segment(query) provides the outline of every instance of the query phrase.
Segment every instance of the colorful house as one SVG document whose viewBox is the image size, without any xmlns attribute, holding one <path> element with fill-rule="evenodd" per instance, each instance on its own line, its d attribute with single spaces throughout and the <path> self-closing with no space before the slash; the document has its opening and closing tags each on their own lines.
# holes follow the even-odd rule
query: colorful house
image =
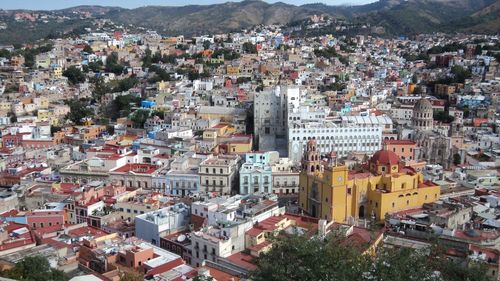
<svg viewBox="0 0 500 281">
<path fill-rule="evenodd" d="M 335 222 L 346 222 L 353 219 L 373 218 L 377 221 L 384 221 L 385 214 L 413 208 L 420 207 L 425 203 L 431 203 L 439 199 L 440 193 L 440 186 L 430 181 L 425 181 L 422 173 L 416 171 L 412 168 L 403 166 L 397 154 L 391 151 L 383 150 L 376 152 L 363 169 L 356 171 L 349 171 L 346 165 L 337 165 L 334 156 L 330 157 L 330 163 L 321 162 L 319 152 L 315 140 L 310 140 L 307 145 L 302 162 L 302 171 L 300 175 L 299 206 L 304 212 L 312 216 Z"/>
</svg>

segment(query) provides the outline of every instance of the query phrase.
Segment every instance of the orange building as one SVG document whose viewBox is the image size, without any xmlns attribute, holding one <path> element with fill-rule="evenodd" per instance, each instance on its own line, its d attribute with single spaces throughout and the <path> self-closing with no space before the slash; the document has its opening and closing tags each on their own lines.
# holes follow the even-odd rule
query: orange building
<svg viewBox="0 0 500 281">
<path fill-rule="evenodd" d="M 401 160 L 414 160 L 414 153 L 416 146 L 416 142 L 409 140 L 385 140 L 383 144 L 385 150 L 391 151 L 395 153 Z"/>
</svg>

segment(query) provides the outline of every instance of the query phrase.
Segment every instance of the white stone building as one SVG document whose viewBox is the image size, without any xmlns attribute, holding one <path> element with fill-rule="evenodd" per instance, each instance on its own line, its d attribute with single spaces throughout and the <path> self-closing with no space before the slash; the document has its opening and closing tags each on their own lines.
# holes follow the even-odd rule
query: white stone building
<svg viewBox="0 0 500 281">
<path fill-rule="evenodd" d="M 178 204 L 154 211 L 140 215 L 135 217 L 135 236 L 152 244 L 158 246 L 160 242 L 160 235 L 167 233 L 168 234 L 183 230 L 189 222 L 190 214 L 189 207 L 182 203 L 178 203 Z"/>
</svg>

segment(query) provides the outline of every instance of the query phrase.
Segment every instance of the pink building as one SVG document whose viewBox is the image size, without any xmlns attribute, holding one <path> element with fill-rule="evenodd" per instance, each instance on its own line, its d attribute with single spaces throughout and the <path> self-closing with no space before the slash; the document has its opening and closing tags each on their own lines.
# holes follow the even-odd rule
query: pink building
<svg viewBox="0 0 500 281">
<path fill-rule="evenodd" d="M 26 213 L 26 218 L 27 224 L 33 228 L 33 229 L 40 228 L 48 227 L 58 225 L 63 225 L 66 220 L 65 203 L 47 203 L 44 209 L 35 210 L 30 212 Z"/>
</svg>

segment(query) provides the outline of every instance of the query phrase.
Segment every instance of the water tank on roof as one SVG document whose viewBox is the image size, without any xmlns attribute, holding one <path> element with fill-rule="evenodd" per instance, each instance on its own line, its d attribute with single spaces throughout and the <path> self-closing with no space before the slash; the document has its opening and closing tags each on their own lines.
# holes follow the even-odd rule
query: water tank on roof
<svg viewBox="0 0 500 281">
<path fill-rule="evenodd" d="M 184 242 L 186 239 L 187 238 L 186 235 L 182 234 L 178 236 L 177 239 L 178 242 Z"/>
</svg>

